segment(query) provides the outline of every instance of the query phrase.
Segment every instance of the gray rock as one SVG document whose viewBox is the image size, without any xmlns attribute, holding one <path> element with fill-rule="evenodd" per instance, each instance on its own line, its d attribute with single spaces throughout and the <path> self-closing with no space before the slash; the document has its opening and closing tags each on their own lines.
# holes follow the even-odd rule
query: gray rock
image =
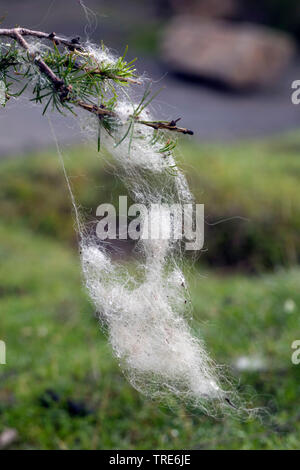
<svg viewBox="0 0 300 470">
<path fill-rule="evenodd" d="M 13 444 L 18 438 L 18 433 L 16 429 L 12 428 L 7 428 L 3 430 L 0 435 L 0 448 L 1 450 L 6 448 Z"/>
<path fill-rule="evenodd" d="M 166 28 L 162 44 L 162 54 L 163 58 L 173 70 L 197 77 L 219 81 L 238 89 L 261 86 L 270 83 L 284 70 L 296 51 L 296 47 L 292 39 L 286 34 L 261 26 L 250 24 L 240 24 L 218 21 L 202 20 L 196 17 L 186 16 L 176 16 Z"/>
</svg>

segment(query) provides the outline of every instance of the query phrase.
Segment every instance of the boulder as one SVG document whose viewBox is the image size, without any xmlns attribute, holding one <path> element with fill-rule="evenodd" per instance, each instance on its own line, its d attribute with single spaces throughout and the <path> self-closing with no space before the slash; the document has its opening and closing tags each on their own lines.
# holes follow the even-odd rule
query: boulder
<svg viewBox="0 0 300 470">
<path fill-rule="evenodd" d="M 262 26 L 242 23 L 240 24 L 217 20 L 202 20 L 196 17 L 186 16 L 176 16 L 167 27 L 162 42 L 162 57 L 174 71 L 203 79 L 207 79 L 223 83 L 231 87 L 239 89 L 255 87 L 270 83 L 284 70 L 296 51 L 296 47 L 293 41 L 287 34 Z"/>
</svg>

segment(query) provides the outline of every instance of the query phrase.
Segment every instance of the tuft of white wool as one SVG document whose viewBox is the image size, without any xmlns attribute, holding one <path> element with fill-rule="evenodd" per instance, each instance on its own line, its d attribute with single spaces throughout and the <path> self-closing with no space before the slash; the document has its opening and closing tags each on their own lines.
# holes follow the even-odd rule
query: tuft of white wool
<svg viewBox="0 0 300 470">
<path fill-rule="evenodd" d="M 162 258 L 144 264 L 149 269 L 141 283 L 133 288 L 128 283 L 128 278 L 118 278 L 115 271 L 116 267 L 111 265 L 108 258 L 95 247 L 82 246 L 82 265 L 88 289 L 98 311 L 108 327 L 110 342 L 129 379 L 134 386 L 148 395 L 163 396 L 171 392 L 178 396 L 200 404 L 201 399 L 220 399 L 221 393 L 217 380 L 214 376 L 209 359 L 201 342 L 193 336 L 189 327 L 182 315 L 185 306 L 184 277 L 179 268 L 168 274 L 163 274 L 162 269 L 166 260 Z"/>
<path fill-rule="evenodd" d="M 80 232 L 80 254 L 85 285 L 99 315 L 99 319 L 106 328 L 112 348 L 124 372 L 133 386 L 147 396 L 167 400 L 171 395 L 199 407 L 205 411 L 214 409 L 217 403 L 222 408 L 228 395 L 221 387 L 218 369 L 209 357 L 202 341 L 194 335 L 186 318 L 192 315 L 186 280 L 179 265 L 181 254 L 179 241 L 171 239 L 167 236 L 170 230 L 170 211 L 151 210 L 148 224 L 158 227 L 162 236 L 155 239 L 140 239 L 138 245 L 142 258 L 139 268 L 139 276 L 134 277 L 121 265 L 111 259 L 104 246 L 94 239 L 83 229 L 69 182 L 68 182 Z M 175 204 L 171 224 L 176 232 L 182 231 L 178 206 L 194 201 L 185 177 L 178 168 L 172 151 L 162 155 L 161 148 L 165 145 L 162 139 L 155 140 L 155 131 L 151 128 L 135 122 L 132 131 L 123 139 L 138 102 L 119 85 L 118 92 L 124 98 L 118 102 L 115 111 L 118 116 L 118 124 L 112 134 L 101 132 L 101 142 L 111 154 L 117 164 L 119 174 L 135 201 L 148 207 L 152 204 Z M 107 50 L 88 43 L 84 47 L 99 65 L 114 65 L 117 59 Z M 99 123 L 96 116 L 88 115 L 80 114 L 82 128 L 87 135 L 97 136 Z M 48 47 L 36 41 L 31 42 L 31 51 L 44 51 Z M 139 117 L 143 120 L 154 120 L 148 110 L 143 110 Z M 36 69 L 36 78 L 42 78 Z"/>
<path fill-rule="evenodd" d="M 205 410 L 209 409 L 211 403 L 223 405 L 227 395 L 222 389 L 216 367 L 208 356 L 203 342 L 194 336 L 186 318 L 191 310 L 186 282 L 178 263 L 180 256 L 180 243 L 165 236 L 154 239 L 140 239 L 138 245 L 143 258 L 139 271 L 139 280 L 133 278 L 121 265 L 112 261 L 103 247 L 82 234 L 81 247 L 81 262 L 86 286 L 98 312 L 101 322 L 105 324 L 113 350 L 128 379 L 135 388 L 148 396 L 163 399 L 171 395 L 189 402 Z M 193 203 L 193 198 L 185 177 L 178 168 L 171 152 L 164 158 L 159 150 L 163 145 L 159 140 L 153 144 L 154 129 L 135 123 L 131 137 L 127 136 L 121 143 L 117 144 L 125 134 L 135 107 L 134 97 L 125 97 L 116 107 L 120 124 L 112 137 L 107 134 L 102 136 L 102 143 L 109 151 L 117 163 L 120 175 L 136 202 L 144 204 L 178 204 Z M 165 235 L 169 233 L 170 225 L 169 213 L 162 213 L 153 209 L 150 213 L 147 224 L 152 223 Z M 89 52 L 100 63 L 111 63 L 116 59 L 106 50 L 101 50 L 89 44 Z M 83 124 L 95 136 L 98 131 L 97 118 L 91 117 Z M 181 228 L 181 221 L 174 216 L 173 223 L 178 232 Z M 142 119 L 154 120 L 149 112 L 143 111 Z"/>
</svg>

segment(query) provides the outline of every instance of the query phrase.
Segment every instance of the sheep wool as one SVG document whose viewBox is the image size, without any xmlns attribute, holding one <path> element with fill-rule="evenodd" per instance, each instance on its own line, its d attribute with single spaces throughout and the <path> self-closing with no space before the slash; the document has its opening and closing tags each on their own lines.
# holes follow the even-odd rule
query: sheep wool
<svg viewBox="0 0 300 470">
<path fill-rule="evenodd" d="M 110 343 L 120 364 L 133 387 L 150 397 L 164 399 L 174 396 L 206 411 L 217 404 L 223 406 L 228 395 L 221 387 L 218 368 L 208 356 L 203 342 L 193 335 L 187 319 L 190 316 L 187 285 L 180 267 L 181 250 L 179 241 L 164 237 L 156 239 L 139 239 L 138 246 L 142 260 L 138 269 L 139 274 L 138 279 L 129 273 L 120 263 L 112 261 L 104 246 L 97 243 L 92 237 L 82 234 L 80 251 L 85 284 L 102 322 L 107 329 Z M 193 197 L 189 189 L 186 179 L 177 166 L 172 151 L 161 155 L 162 137 L 156 139 L 157 131 L 136 122 L 126 136 L 126 130 L 135 107 L 134 98 L 126 92 L 122 101 L 117 106 L 116 111 L 119 117 L 119 123 L 112 136 L 106 133 L 102 137 L 102 142 L 116 161 L 119 174 L 136 202 L 145 206 L 167 204 L 181 205 L 193 202 Z M 89 44 L 89 52 L 100 65 L 115 60 L 109 52 Z M 149 222 L 159 227 L 162 232 L 167 230 L 167 218 L 152 209 Z M 96 136 L 98 126 L 96 117 L 93 116 L 83 123 L 83 127 Z M 150 121 L 154 119 L 147 110 L 143 110 L 141 118 Z M 176 224 L 176 216 L 172 221 Z"/>
</svg>

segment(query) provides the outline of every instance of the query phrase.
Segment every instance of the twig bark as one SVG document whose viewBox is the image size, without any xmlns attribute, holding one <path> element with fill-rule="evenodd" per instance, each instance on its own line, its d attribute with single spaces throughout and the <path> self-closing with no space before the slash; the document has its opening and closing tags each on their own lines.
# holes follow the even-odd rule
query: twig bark
<svg viewBox="0 0 300 470">
<path fill-rule="evenodd" d="M 56 89 L 60 90 L 64 86 L 67 88 L 63 80 L 56 76 L 49 66 L 34 52 L 30 52 L 30 47 L 26 40 L 23 37 L 19 29 L 9 30 L 7 31 L 12 31 L 12 37 L 16 39 L 19 44 L 26 50 L 27 50 L 34 63 L 37 65 L 40 70 L 40 72 L 47 76 L 54 85 Z M 1 29 L 0 32 L 1 35 Z"/>
<path fill-rule="evenodd" d="M 42 32 L 40 31 L 36 31 L 24 28 L 11 28 L 9 29 L 0 29 L 0 35 L 11 37 L 14 38 L 16 33 L 22 36 L 26 36 L 37 37 L 37 38 L 50 40 L 55 42 L 57 45 L 62 44 L 66 46 L 72 50 L 74 50 L 75 47 L 80 50 L 81 48 L 79 41 L 79 38 L 75 38 L 71 40 L 71 41 L 62 37 L 58 36 L 55 32 L 49 33 Z"/>
</svg>

